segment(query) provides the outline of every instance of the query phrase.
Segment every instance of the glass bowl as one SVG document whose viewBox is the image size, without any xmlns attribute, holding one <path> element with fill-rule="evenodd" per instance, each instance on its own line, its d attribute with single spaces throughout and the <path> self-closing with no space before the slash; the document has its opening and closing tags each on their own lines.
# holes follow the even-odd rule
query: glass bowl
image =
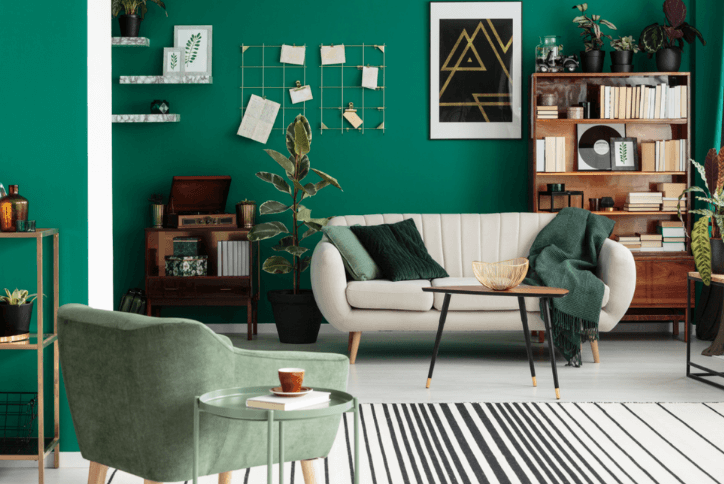
<svg viewBox="0 0 724 484">
<path fill-rule="evenodd" d="M 475 276 L 480 283 L 493 290 L 500 291 L 509 289 L 518 286 L 523 280 L 527 273 L 529 265 L 528 259 L 524 258 L 517 258 L 515 259 L 493 263 L 477 261 L 473 261 L 472 265 Z"/>
</svg>

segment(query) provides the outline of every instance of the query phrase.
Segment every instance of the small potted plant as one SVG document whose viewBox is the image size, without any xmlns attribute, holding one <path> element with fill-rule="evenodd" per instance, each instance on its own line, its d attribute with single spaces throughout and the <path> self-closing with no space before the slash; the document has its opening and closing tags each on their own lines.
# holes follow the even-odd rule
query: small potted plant
<svg viewBox="0 0 724 484">
<path fill-rule="evenodd" d="M 0 311 L 2 323 L 2 330 L 0 336 L 14 336 L 28 334 L 32 315 L 33 303 L 36 298 L 35 294 L 29 295 L 27 290 L 18 290 L 17 288 L 11 293 L 6 287 L 6 296 L 0 296 Z"/>
<path fill-rule="evenodd" d="M 633 72 L 633 54 L 638 53 L 639 49 L 638 45 L 634 40 L 632 36 L 627 36 L 625 37 L 620 37 L 611 41 L 610 45 L 615 50 L 611 52 L 611 59 L 612 63 L 611 70 L 613 72 Z"/>
<path fill-rule="evenodd" d="M 165 206 L 163 202 L 163 196 L 160 194 L 153 194 L 149 199 L 151 206 L 152 226 L 155 228 L 163 228 L 164 210 Z"/>
<path fill-rule="evenodd" d="M 648 54 L 649 58 L 656 54 L 657 69 L 661 72 L 676 72 L 680 69 L 682 51 L 685 41 L 690 44 L 697 38 L 701 41 L 702 45 L 706 45 L 702 35 L 696 28 L 685 22 L 687 12 L 686 7 L 682 0 L 664 0 L 663 9 L 668 25 L 655 23 L 648 26 L 641 32 L 639 43 L 640 49 Z"/>
<path fill-rule="evenodd" d="M 114 18 L 118 17 L 122 37 L 138 37 L 141 23 L 147 11 L 147 1 L 153 2 L 165 10 L 166 8 L 163 0 L 112 0 L 112 14 Z M 119 16 L 121 10 L 125 14 Z"/>
<path fill-rule="evenodd" d="M 580 52 L 583 72 L 592 73 L 602 72 L 605 55 L 605 51 L 601 50 L 604 44 L 603 38 L 613 39 L 611 36 L 602 32 L 601 25 L 616 31 L 616 27 L 609 21 L 602 19 L 600 15 L 581 15 L 574 18 L 573 22 L 578 24 L 579 28 L 583 29 L 582 34 L 585 50 Z M 582 14 L 588 10 L 588 3 L 582 3 L 572 7 L 579 10 Z"/>
<path fill-rule="evenodd" d="M 694 224 L 691 235 L 691 246 L 697 268 L 705 285 L 710 285 L 712 272 L 719 274 L 724 274 L 724 243 L 721 238 L 724 230 L 724 201 L 723 197 L 724 183 L 724 147 L 717 153 L 716 149 L 710 150 L 703 166 L 693 160 L 690 160 L 701 176 L 705 185 L 705 189 L 698 186 L 692 186 L 688 188 L 679 196 L 678 211 L 679 218 L 683 222 L 681 211 L 681 200 L 687 193 L 700 193 L 704 195 L 696 195 L 696 200 L 706 203 L 706 208 L 689 210 L 689 213 L 702 216 Z"/>
<path fill-rule="evenodd" d="M 281 220 L 254 225 L 248 235 L 249 240 L 253 242 L 268 239 L 285 234 L 272 249 L 292 256 L 292 262 L 281 255 L 270 256 L 263 264 L 262 270 L 272 274 L 292 274 L 292 290 L 270 290 L 267 295 L 272 307 L 279 338 L 282 343 L 305 344 L 316 342 L 322 318 L 311 290 L 301 290 L 300 285 L 300 274 L 310 266 L 311 256 L 304 256 L 308 249 L 300 245 L 301 241 L 321 231 L 329 218 L 312 218 L 310 209 L 301 204 L 302 200 L 315 196 L 322 189 L 330 185 L 342 190 L 336 179 L 319 170 L 310 168 L 309 154 L 312 135 L 311 125 L 303 115 L 298 115 L 288 127 L 286 133 L 286 147 L 290 153 L 289 157 L 273 150 L 265 150 L 284 170 L 291 185 L 281 176 L 267 172 L 257 172 L 256 176 L 292 198 L 291 202 L 266 201 L 259 208 L 260 216 L 289 212 L 292 220 L 291 232 Z M 318 182 L 301 184 L 311 170 L 322 179 Z M 305 228 L 305 232 L 300 234 L 300 229 Z"/>
</svg>

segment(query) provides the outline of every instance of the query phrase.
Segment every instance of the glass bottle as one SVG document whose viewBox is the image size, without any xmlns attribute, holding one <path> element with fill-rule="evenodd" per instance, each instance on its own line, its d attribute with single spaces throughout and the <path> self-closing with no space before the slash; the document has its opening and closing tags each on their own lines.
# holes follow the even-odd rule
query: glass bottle
<svg viewBox="0 0 724 484">
<path fill-rule="evenodd" d="M 18 185 L 9 185 L 9 194 L 0 199 L 0 231 L 5 232 L 16 232 L 16 222 L 19 220 L 28 221 L 28 200 L 18 194 Z"/>
<path fill-rule="evenodd" d="M 563 55 L 563 46 L 561 43 L 561 38 L 556 35 L 547 35 L 540 38 L 540 42 L 536 47 L 536 72 L 540 72 L 539 66 L 546 61 L 549 53 L 552 52 L 552 58 L 555 60 Z"/>
</svg>

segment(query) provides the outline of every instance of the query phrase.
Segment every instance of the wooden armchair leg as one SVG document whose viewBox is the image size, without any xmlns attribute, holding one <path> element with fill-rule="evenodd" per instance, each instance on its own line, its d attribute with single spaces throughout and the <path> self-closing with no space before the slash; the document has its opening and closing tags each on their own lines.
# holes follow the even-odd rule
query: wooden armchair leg
<svg viewBox="0 0 724 484">
<path fill-rule="evenodd" d="M 538 343 L 544 343 L 545 339 L 545 336 L 546 332 L 544 331 L 538 331 Z"/>
<path fill-rule="evenodd" d="M 350 364 L 355 364 L 357 354 L 360 340 L 361 336 L 361 332 L 350 332 L 349 353 Z"/>
<path fill-rule="evenodd" d="M 156 482 L 158 481 L 153 481 L 144 479 L 144 484 L 163 484 L 161 483 Z"/>
<path fill-rule="evenodd" d="M 103 465 L 91 461 L 89 471 L 88 484 L 105 484 L 105 481 L 108 470 L 108 466 Z"/>
<path fill-rule="evenodd" d="M 219 476 L 218 483 L 221 484 L 231 484 L 232 482 L 232 472 L 230 471 L 228 472 L 220 473 Z"/>
<path fill-rule="evenodd" d="M 304 480 L 304 484 L 322 484 L 323 480 L 323 475 L 317 472 L 316 466 L 322 459 L 313 459 L 311 460 L 304 460 L 300 461 Z M 317 475 L 319 475 L 319 479 L 317 479 Z"/>
<path fill-rule="evenodd" d="M 594 363 L 600 363 L 599 349 L 598 346 L 598 340 L 592 340 L 590 343 L 593 355 Z"/>
</svg>

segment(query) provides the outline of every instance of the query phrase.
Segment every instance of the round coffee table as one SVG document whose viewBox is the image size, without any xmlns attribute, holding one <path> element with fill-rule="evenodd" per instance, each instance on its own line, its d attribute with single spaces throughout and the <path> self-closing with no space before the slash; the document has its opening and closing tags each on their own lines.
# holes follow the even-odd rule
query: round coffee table
<svg viewBox="0 0 724 484">
<path fill-rule="evenodd" d="M 354 431 L 355 467 L 359 461 L 359 423 L 358 402 L 357 398 L 345 392 L 331 389 L 319 388 L 314 388 L 315 391 L 330 392 L 330 401 L 328 407 L 285 411 L 250 408 L 246 407 L 246 399 L 270 394 L 271 385 L 258 387 L 236 388 L 216 390 L 195 398 L 194 411 L 194 420 L 193 483 L 198 484 L 199 424 L 199 414 L 203 412 L 230 419 L 268 422 L 267 463 L 267 483 L 272 484 L 273 456 L 274 441 L 273 426 L 276 420 L 279 425 L 279 483 L 283 484 L 284 474 L 284 438 L 283 425 L 285 421 L 312 419 L 327 417 L 348 412 L 354 412 Z M 355 468 L 354 477 L 354 483 L 359 484 L 359 472 Z"/>
</svg>

